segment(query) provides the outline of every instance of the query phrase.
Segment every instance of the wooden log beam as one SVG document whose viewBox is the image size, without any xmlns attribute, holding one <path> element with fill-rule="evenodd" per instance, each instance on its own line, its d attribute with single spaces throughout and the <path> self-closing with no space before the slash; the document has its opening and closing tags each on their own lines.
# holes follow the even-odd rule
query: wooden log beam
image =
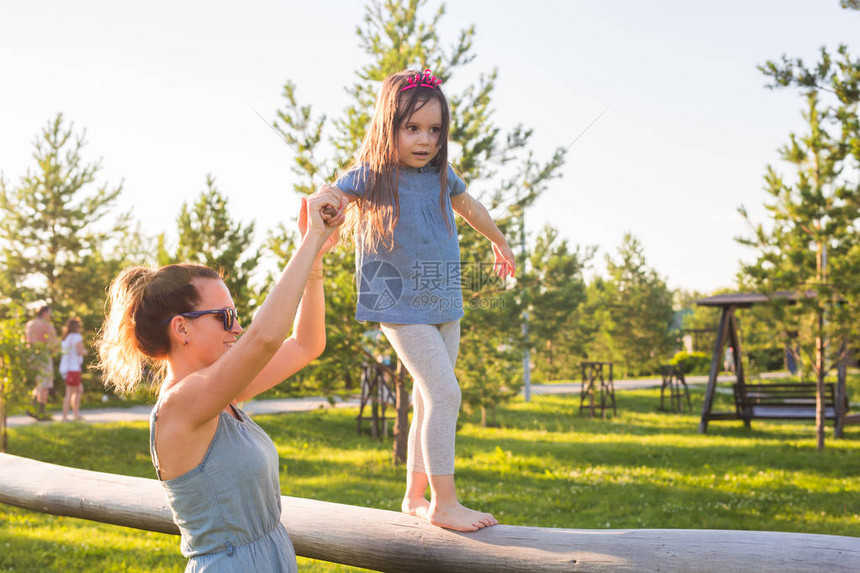
<svg viewBox="0 0 860 573">
<path fill-rule="evenodd" d="M 432 526 L 402 513 L 283 496 L 283 521 L 299 555 L 382 571 L 399 572 L 546 572 L 583 571 L 596 572 L 687 571 L 728 573 L 754 570 L 787 573 L 813 571 L 860 572 L 860 538 L 794 533 L 710 530 L 571 530 L 501 525 L 470 533 L 457 533 Z M 0 502 L 40 512 L 86 519 L 145 530 L 178 534 L 158 481 L 70 468 L 0 453 Z"/>
</svg>

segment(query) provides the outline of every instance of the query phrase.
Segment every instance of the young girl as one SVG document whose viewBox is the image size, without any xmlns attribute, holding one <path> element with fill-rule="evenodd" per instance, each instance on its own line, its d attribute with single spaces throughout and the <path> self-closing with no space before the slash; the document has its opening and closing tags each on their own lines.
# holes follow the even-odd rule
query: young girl
<svg viewBox="0 0 860 573">
<path fill-rule="evenodd" d="M 239 571 L 270 573 L 296 571 L 295 552 L 281 520 L 278 454 L 269 436 L 235 405 L 268 389 L 300 370 L 324 350 L 325 340 L 322 254 L 334 244 L 333 227 L 343 221 L 340 199 L 330 192 L 318 192 L 303 200 L 299 221 L 302 241 L 244 334 L 231 296 L 219 274 L 206 266 L 182 264 L 153 269 L 138 267 L 123 271 L 110 287 L 110 308 L 98 350 L 107 381 L 121 390 L 131 390 L 139 383 L 145 362 L 161 368 L 164 376 L 150 422 L 150 449 L 153 463 L 180 532 L 182 552 L 189 560 L 186 571 L 228 572 Z M 321 213 L 324 208 L 334 208 L 334 216 L 325 223 Z"/>
<path fill-rule="evenodd" d="M 60 367 L 61 373 L 65 372 L 65 390 L 62 419 L 67 422 L 70 406 L 75 420 L 81 420 L 80 409 L 80 402 L 83 391 L 81 374 L 83 358 L 88 352 L 83 345 L 83 339 L 80 333 L 81 324 L 78 318 L 72 318 L 67 321 L 62 333 L 62 355 Z"/>
<path fill-rule="evenodd" d="M 436 77 L 426 72 L 402 71 L 385 79 L 377 99 L 375 113 L 364 140 L 358 161 L 334 186 L 351 200 L 351 225 L 356 245 L 356 277 L 358 288 L 357 320 L 379 322 L 381 329 L 414 379 L 412 420 L 408 440 L 406 491 L 401 510 L 426 519 L 434 525 L 467 532 L 496 524 L 495 517 L 460 505 L 454 484 L 454 451 L 456 424 L 460 403 L 460 390 L 454 371 L 459 345 L 459 321 L 464 314 L 459 276 L 459 246 L 452 208 L 491 242 L 497 272 L 502 279 L 515 273 L 515 256 L 484 206 L 466 192 L 465 184 L 448 164 L 447 141 L 450 119 L 449 105 Z M 424 498 L 429 484 L 431 500 Z"/>
</svg>

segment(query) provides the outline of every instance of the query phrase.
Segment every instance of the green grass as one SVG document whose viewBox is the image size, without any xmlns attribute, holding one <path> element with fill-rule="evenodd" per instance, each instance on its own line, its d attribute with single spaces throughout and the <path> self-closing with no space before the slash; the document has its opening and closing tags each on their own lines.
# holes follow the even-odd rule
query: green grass
<svg viewBox="0 0 860 573">
<path fill-rule="evenodd" d="M 578 416 L 578 396 L 535 396 L 529 405 L 520 401 L 497 410 L 498 427 L 480 428 L 475 415 L 462 416 L 457 445 L 458 485 L 463 503 L 494 513 L 503 523 L 549 527 L 588 528 L 701 528 L 771 530 L 860 536 L 860 427 L 847 427 L 845 440 L 828 439 L 825 451 L 816 452 L 813 422 L 754 422 L 750 431 L 739 422 L 711 422 L 709 435 L 697 434 L 701 387 L 694 389 L 694 412 L 681 414 L 658 412 L 659 389 L 617 392 L 618 417 L 592 420 Z M 390 463 L 391 440 L 380 442 L 356 433 L 355 410 L 334 410 L 257 418 L 277 444 L 281 458 L 282 494 L 394 510 L 399 506 L 405 470 Z M 0 571 L 181 571 L 185 562 L 178 552 L 178 538 L 0 506 Z M 10 431 L 10 453 L 60 464 L 152 478 L 146 424 L 56 425 L 18 427 Z M 302 571 L 357 571 L 351 568 L 301 559 Z M 729 408 L 730 396 L 717 394 L 718 408 Z"/>
</svg>

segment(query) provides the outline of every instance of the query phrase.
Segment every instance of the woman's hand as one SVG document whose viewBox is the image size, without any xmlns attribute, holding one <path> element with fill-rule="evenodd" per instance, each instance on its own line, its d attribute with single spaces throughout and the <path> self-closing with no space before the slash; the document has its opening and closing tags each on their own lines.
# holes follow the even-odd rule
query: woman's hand
<svg viewBox="0 0 860 573">
<path fill-rule="evenodd" d="M 302 238 L 306 236 L 309 230 L 313 228 L 327 236 L 327 240 L 320 252 L 322 254 L 332 249 L 337 243 L 339 239 L 338 226 L 343 223 L 345 217 L 344 213 L 345 207 L 348 201 L 326 186 L 316 192 L 301 199 L 301 206 L 298 221 L 299 230 Z"/>
<path fill-rule="evenodd" d="M 494 255 L 494 269 L 497 275 L 504 280 L 504 279 L 515 276 L 516 266 L 515 256 L 506 241 L 501 244 L 492 243 L 492 247 Z"/>
<path fill-rule="evenodd" d="M 328 235 L 344 221 L 345 216 L 341 198 L 335 191 L 328 186 L 324 187 L 302 199 L 302 206 L 299 216 L 299 229 L 303 239 L 309 230 Z"/>
</svg>

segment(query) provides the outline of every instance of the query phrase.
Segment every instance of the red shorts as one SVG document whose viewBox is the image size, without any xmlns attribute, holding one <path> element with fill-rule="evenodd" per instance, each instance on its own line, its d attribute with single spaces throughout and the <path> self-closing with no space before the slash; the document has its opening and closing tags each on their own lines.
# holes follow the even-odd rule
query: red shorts
<svg viewBox="0 0 860 573">
<path fill-rule="evenodd" d="M 82 384 L 81 371 L 69 371 L 66 376 L 65 381 L 66 386 L 78 386 Z"/>
</svg>

